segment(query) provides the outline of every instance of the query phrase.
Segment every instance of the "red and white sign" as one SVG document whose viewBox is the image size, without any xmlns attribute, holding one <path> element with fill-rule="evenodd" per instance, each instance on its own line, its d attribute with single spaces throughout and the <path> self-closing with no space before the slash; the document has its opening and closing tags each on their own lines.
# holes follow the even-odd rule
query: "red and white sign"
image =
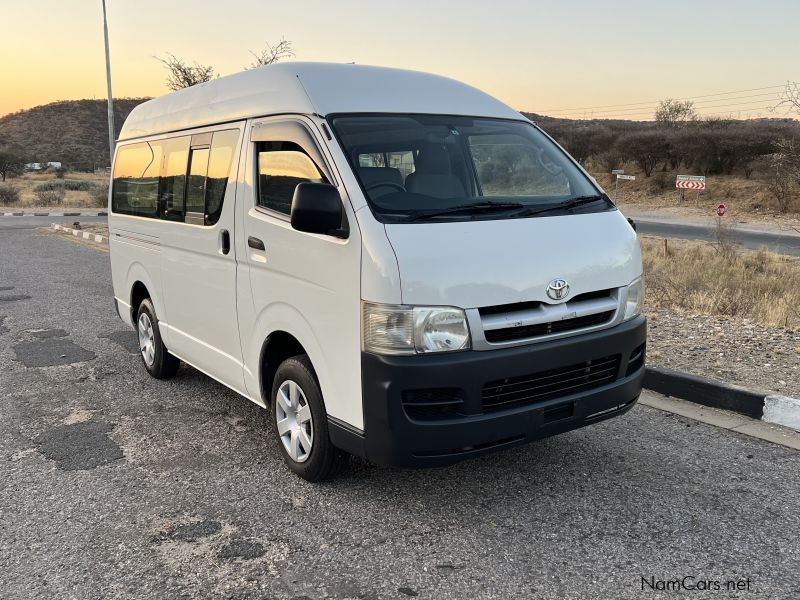
<svg viewBox="0 0 800 600">
<path fill-rule="evenodd" d="M 705 190 L 706 186 L 705 182 L 693 181 L 676 181 L 676 188 L 682 189 L 699 190 Z"/>
<path fill-rule="evenodd" d="M 680 189 L 701 190 L 705 190 L 706 188 L 705 176 L 678 175 L 676 179 L 676 188 Z"/>
<path fill-rule="evenodd" d="M 725 204 L 719 204 L 716 210 L 717 216 L 719 217 L 723 217 L 726 213 L 726 208 Z"/>
</svg>

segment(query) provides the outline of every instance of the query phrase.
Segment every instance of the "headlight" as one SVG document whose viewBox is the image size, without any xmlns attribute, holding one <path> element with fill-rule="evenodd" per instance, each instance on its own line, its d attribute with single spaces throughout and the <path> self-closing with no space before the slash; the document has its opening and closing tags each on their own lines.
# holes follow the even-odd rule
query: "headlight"
<svg viewBox="0 0 800 600">
<path fill-rule="evenodd" d="M 644 281 L 643 277 L 639 277 L 630 284 L 627 289 L 627 298 L 625 307 L 624 320 L 629 320 L 642 313 L 644 304 Z"/>
<path fill-rule="evenodd" d="M 410 354 L 464 350 L 470 348 L 470 337 L 465 314 L 462 309 L 453 307 L 428 307 L 397 305 L 384 305 L 365 302 L 362 305 L 362 344 L 365 351 L 380 354 Z"/>
</svg>

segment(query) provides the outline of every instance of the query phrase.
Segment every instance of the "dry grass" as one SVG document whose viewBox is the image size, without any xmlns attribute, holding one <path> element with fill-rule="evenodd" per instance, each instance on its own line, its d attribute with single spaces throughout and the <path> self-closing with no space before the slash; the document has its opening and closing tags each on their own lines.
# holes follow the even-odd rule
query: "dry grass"
<svg viewBox="0 0 800 600">
<path fill-rule="evenodd" d="M 42 174 L 34 173 L 26 173 L 22 176 L 8 179 L 7 183 L 17 188 L 20 192 L 20 201 L 9 206 L 9 208 L 80 208 L 105 206 L 105 199 L 101 203 L 91 191 L 75 191 L 67 190 L 62 202 L 58 204 L 43 205 L 35 191 L 35 187 L 44 182 L 56 179 L 55 174 L 52 170 Z M 108 174 L 83 173 L 77 172 L 67 172 L 66 178 L 76 180 L 88 180 L 100 187 L 107 185 L 108 181 Z"/>
<path fill-rule="evenodd" d="M 763 250 L 755 251 L 741 250 L 726 244 L 669 240 L 665 254 L 664 238 L 641 237 L 647 292 L 647 303 L 649 308 L 670 308 L 705 314 L 746 318 L 764 325 L 800 329 L 800 259 Z"/>
</svg>

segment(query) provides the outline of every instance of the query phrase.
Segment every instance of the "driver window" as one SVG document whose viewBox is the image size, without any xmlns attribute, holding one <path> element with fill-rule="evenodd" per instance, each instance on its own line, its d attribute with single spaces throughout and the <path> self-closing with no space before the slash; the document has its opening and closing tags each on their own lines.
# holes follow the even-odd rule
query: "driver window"
<svg viewBox="0 0 800 600">
<path fill-rule="evenodd" d="M 290 214 L 292 200 L 296 186 L 300 183 L 307 182 L 321 183 L 326 181 L 314 162 L 298 145 L 291 142 L 260 142 L 258 146 L 258 188 L 257 205 L 286 215 Z"/>
</svg>

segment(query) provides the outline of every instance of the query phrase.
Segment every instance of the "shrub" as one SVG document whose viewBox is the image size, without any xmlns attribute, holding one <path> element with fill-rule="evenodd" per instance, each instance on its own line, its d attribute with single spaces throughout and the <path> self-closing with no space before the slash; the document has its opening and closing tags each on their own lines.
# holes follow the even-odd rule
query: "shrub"
<svg viewBox="0 0 800 600">
<path fill-rule="evenodd" d="M 54 179 L 38 184 L 33 191 L 61 190 L 64 191 L 89 191 L 97 187 L 97 186 L 94 182 L 86 180 L 60 179 Z"/>
<path fill-rule="evenodd" d="M 660 171 L 653 176 L 650 181 L 650 188 L 652 191 L 659 192 L 669 188 L 674 187 L 673 180 L 668 177 L 667 173 Z"/>
<path fill-rule="evenodd" d="M 37 198 L 37 205 L 42 206 L 58 206 L 63 202 L 65 195 L 65 191 L 62 189 L 36 189 L 35 194 Z"/>
<path fill-rule="evenodd" d="M 67 169 L 62 167 L 57 167 L 54 172 L 57 179 L 64 179 Z"/>
<path fill-rule="evenodd" d="M 8 206 L 19 202 L 20 196 L 19 190 L 14 185 L 0 183 L 0 205 Z"/>
<path fill-rule="evenodd" d="M 105 184 L 96 186 L 96 187 L 89 191 L 88 195 L 90 199 L 89 207 L 97 207 L 101 208 L 107 206 L 108 202 L 108 197 L 109 187 L 107 183 Z"/>
</svg>

